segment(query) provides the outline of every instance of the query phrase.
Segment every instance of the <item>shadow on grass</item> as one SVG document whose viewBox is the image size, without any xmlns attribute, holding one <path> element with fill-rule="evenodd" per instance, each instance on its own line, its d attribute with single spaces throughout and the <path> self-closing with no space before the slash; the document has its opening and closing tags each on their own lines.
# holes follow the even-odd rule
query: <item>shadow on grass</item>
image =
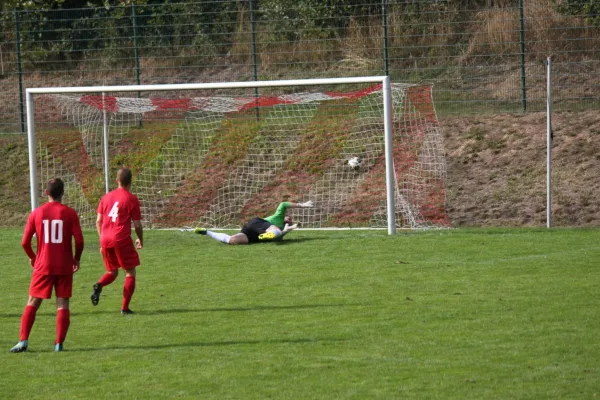
<svg viewBox="0 0 600 400">
<path fill-rule="evenodd" d="M 192 342 L 182 343 L 162 344 L 135 346 L 117 346 L 101 347 L 83 348 L 69 349 L 68 352 L 108 351 L 106 350 L 126 350 L 130 349 L 137 350 L 144 349 L 148 350 L 155 349 L 163 349 L 183 347 L 210 347 L 219 346 L 252 345 L 279 344 L 301 344 L 327 342 L 344 342 L 352 339 L 326 338 L 300 338 L 298 339 L 277 339 L 255 340 L 226 341 L 204 342 Z"/>
<path fill-rule="evenodd" d="M 75 348 L 73 349 L 66 347 L 64 351 L 73 353 L 80 352 L 109 351 L 134 350 L 152 350 L 192 347 L 208 347 L 225 346 L 248 345 L 283 344 L 300 344 L 330 342 L 345 342 L 353 339 L 327 338 L 300 338 L 298 339 L 277 339 L 255 340 L 226 341 L 204 342 L 193 342 L 165 344 L 143 345 L 114 346 L 82 348 Z M 28 349 L 26 353 L 47 353 L 54 352 L 53 347 L 46 349 Z"/>
<path fill-rule="evenodd" d="M 84 315 L 105 314 L 113 314 L 117 315 L 121 318 L 120 310 L 116 309 L 111 309 L 109 310 L 102 310 L 86 312 L 73 312 L 71 309 L 71 317 Z M 53 311 L 41 312 L 36 312 L 36 317 L 56 317 L 56 310 Z M 16 318 L 20 319 L 22 316 L 22 314 L 16 314 L 13 313 L 9 314 L 0 314 L 0 319 L 5 318 L 7 319 Z"/>
<path fill-rule="evenodd" d="M 251 243 L 252 245 L 261 244 L 269 244 L 271 243 L 278 246 L 285 245 L 300 244 L 298 243 L 309 242 L 315 240 L 322 240 L 326 238 L 320 237 L 301 237 L 299 238 L 288 238 L 281 240 L 274 240 L 265 242 Z"/>
<path fill-rule="evenodd" d="M 204 312 L 240 312 L 274 310 L 284 310 L 305 309 L 318 308 L 341 307 L 363 305 L 365 304 L 314 304 L 310 305 L 303 305 L 281 306 L 262 306 L 240 307 L 228 307 L 204 309 L 178 309 L 158 310 L 142 314 L 146 315 L 150 315 L 183 313 Z"/>
<path fill-rule="evenodd" d="M 270 242 L 276 245 L 288 245 L 299 244 L 308 242 L 313 241 L 347 241 L 355 239 L 360 239 L 359 235 L 361 234 L 364 236 L 372 237 L 376 236 L 387 237 L 387 232 L 382 231 L 361 231 L 356 233 L 356 236 L 350 238 L 346 235 L 342 234 L 337 236 L 329 234 L 327 235 L 321 235 L 317 232 L 315 236 L 301 237 L 287 238 L 284 240 Z M 371 233 L 375 232 L 375 234 Z"/>
<path fill-rule="evenodd" d="M 178 308 L 147 311 L 135 311 L 135 315 L 121 316 L 120 310 L 110 309 L 85 311 L 81 312 L 71 312 L 72 317 L 88 315 L 111 314 L 117 315 L 121 318 L 134 318 L 139 315 L 140 316 L 187 313 L 225 312 L 241 312 L 279 310 L 312 309 L 317 308 L 345 307 L 360 306 L 365 306 L 369 304 L 354 303 L 356 304 L 316 304 L 302 305 L 280 306 L 260 306 L 238 307 L 201 308 Z M 39 312 L 35 316 L 42 317 L 53 317 L 57 315 L 55 311 Z M 21 318 L 22 314 L 0 314 L 0 318 Z"/>
</svg>

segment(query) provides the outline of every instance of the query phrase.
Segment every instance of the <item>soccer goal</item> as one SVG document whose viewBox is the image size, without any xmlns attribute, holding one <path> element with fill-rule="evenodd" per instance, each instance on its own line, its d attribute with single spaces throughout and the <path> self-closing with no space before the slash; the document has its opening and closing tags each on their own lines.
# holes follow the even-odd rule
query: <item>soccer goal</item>
<svg viewBox="0 0 600 400">
<path fill-rule="evenodd" d="M 439 126 L 432 100 L 431 85 L 391 84 L 388 77 L 372 77 L 244 82 L 125 86 L 28 88 L 26 94 L 32 209 L 44 200 L 43 187 L 48 178 L 61 177 L 65 182 L 65 203 L 77 209 L 85 226 L 94 226 L 96 207 L 101 196 L 116 187 L 115 172 L 121 166 L 132 168 L 134 176 L 132 192 L 140 198 L 144 225 L 156 228 L 199 226 L 215 228 L 239 228 L 248 218 L 271 215 L 280 201 L 314 201 L 315 208 L 290 210 L 301 228 L 386 228 L 391 235 L 398 228 L 445 227 L 449 225 L 445 205 L 446 165 Z"/>
</svg>

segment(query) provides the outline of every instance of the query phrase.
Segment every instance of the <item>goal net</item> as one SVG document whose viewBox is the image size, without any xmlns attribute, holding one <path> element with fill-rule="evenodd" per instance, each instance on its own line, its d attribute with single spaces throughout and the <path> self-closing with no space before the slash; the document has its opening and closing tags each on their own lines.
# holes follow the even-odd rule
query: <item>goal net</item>
<svg viewBox="0 0 600 400">
<path fill-rule="evenodd" d="M 64 202 L 77 210 L 85 227 L 94 226 L 97 203 L 104 193 L 115 188 L 116 171 L 120 166 L 130 167 L 134 175 L 131 191 L 140 198 L 144 225 L 159 228 L 198 226 L 216 228 L 238 228 L 253 217 L 271 215 L 281 201 L 303 202 L 311 199 L 316 207 L 308 209 L 290 209 L 293 219 L 303 228 L 384 228 L 393 220 L 396 228 L 445 227 L 449 225 L 445 207 L 445 186 L 446 168 L 440 131 L 433 104 L 430 85 L 390 84 L 389 137 L 386 145 L 385 91 L 383 84 L 371 81 L 352 83 L 320 79 L 318 84 L 253 87 L 247 82 L 238 87 L 233 84 L 159 85 L 123 87 L 27 89 L 27 95 L 32 191 L 32 207 L 44 200 L 43 189 L 47 180 L 58 176 L 65 181 Z"/>
</svg>

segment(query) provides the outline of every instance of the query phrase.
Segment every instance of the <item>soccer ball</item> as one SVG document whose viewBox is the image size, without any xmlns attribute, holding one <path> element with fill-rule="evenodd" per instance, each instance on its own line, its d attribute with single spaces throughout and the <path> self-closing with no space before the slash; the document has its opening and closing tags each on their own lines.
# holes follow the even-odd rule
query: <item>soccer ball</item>
<svg viewBox="0 0 600 400">
<path fill-rule="evenodd" d="M 357 169 L 361 167 L 362 161 L 359 157 L 353 157 L 348 160 L 348 166 L 353 169 Z"/>
</svg>

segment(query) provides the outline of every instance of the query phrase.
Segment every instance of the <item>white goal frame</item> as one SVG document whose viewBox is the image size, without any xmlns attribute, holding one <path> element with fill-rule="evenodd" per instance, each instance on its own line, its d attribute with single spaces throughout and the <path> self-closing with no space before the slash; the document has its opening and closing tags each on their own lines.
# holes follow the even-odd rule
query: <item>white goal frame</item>
<svg viewBox="0 0 600 400">
<path fill-rule="evenodd" d="M 383 90 L 384 132 L 384 144 L 386 171 L 387 230 L 389 235 L 396 233 L 394 183 L 394 170 L 392 148 L 392 113 L 391 84 L 389 76 L 372 76 L 368 77 L 334 78 L 267 81 L 211 83 L 175 84 L 147 85 L 105 86 L 26 88 L 26 108 L 30 177 L 30 184 L 31 206 L 32 210 L 38 207 L 38 187 L 35 122 L 34 94 L 99 93 L 103 96 L 107 93 L 118 92 L 167 91 L 175 91 L 205 89 L 259 88 L 269 87 L 300 86 L 343 84 L 378 83 L 382 84 Z M 105 169 L 106 190 L 108 191 L 109 178 L 107 145 L 108 141 L 108 126 L 105 119 L 104 127 Z"/>
</svg>

